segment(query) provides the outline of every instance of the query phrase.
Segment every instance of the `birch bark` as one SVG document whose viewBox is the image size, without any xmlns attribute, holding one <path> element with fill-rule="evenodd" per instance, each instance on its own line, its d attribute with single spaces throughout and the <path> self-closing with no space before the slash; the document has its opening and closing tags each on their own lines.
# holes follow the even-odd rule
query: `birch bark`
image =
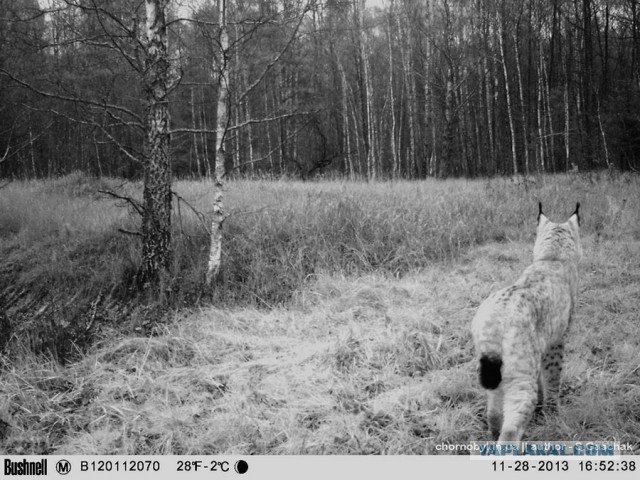
<svg viewBox="0 0 640 480">
<path fill-rule="evenodd" d="M 222 258 L 222 225 L 225 218 L 223 198 L 223 181 L 225 173 L 225 156 L 224 141 L 229 119 L 229 115 L 227 101 L 229 85 L 228 52 L 229 40 L 228 35 L 226 13 L 226 0 L 219 0 L 218 5 L 219 10 L 220 32 L 219 38 L 221 50 L 218 68 L 218 91 L 216 125 L 216 157 L 214 173 L 214 191 L 213 212 L 211 228 L 211 239 L 206 281 L 209 286 L 220 275 Z"/>
</svg>

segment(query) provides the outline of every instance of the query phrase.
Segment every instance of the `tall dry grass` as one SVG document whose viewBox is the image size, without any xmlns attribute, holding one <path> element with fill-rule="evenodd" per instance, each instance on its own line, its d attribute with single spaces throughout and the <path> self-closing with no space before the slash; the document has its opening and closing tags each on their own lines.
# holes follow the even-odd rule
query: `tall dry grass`
<svg viewBox="0 0 640 480">
<path fill-rule="evenodd" d="M 139 237 L 122 232 L 136 232 L 139 221 L 125 203 L 97 192 L 109 189 L 140 200 L 141 185 L 110 179 L 95 179 L 77 173 L 52 181 L 13 182 L 0 192 L 0 309 L 6 310 L 12 332 L 34 351 L 51 353 L 64 360 L 90 345 L 100 327 L 150 330 L 167 309 L 207 304 L 269 308 L 285 304 L 321 274 L 356 276 L 375 272 L 397 277 L 438 262 L 452 261 L 471 246 L 491 242 L 511 242 L 531 239 L 539 200 L 551 216 L 563 217 L 581 200 L 586 234 L 608 237 L 622 233 L 637 237 L 640 231 L 637 176 L 544 176 L 526 187 L 504 179 L 366 183 L 339 181 L 302 182 L 296 181 L 235 181 L 227 183 L 226 204 L 229 215 L 224 228 L 223 276 L 213 290 L 202 287 L 208 243 L 207 218 L 213 197 L 211 182 L 179 181 L 174 187 L 181 200 L 174 198 L 174 265 L 164 279 L 162 295 L 153 306 L 137 300 L 133 280 L 139 259 Z"/>
<path fill-rule="evenodd" d="M 308 280 L 319 273 L 337 273 L 349 275 L 377 272 L 398 276 L 433 263 L 455 259 L 470 246 L 492 241 L 503 242 L 531 239 L 530 225 L 535 225 L 538 201 L 542 201 L 546 212 L 559 217 L 569 214 L 578 200 L 582 202 L 587 233 L 594 231 L 606 236 L 612 221 L 625 223 L 633 236 L 639 232 L 635 219 L 640 203 L 637 193 L 638 180 L 635 176 L 613 181 L 604 175 L 597 179 L 574 176 L 541 177 L 536 186 L 525 188 L 504 179 L 373 183 L 325 182 L 314 183 L 237 181 L 229 185 L 226 200 L 231 215 L 226 224 L 224 293 L 235 302 L 271 306 L 283 303 Z M 207 211 L 212 195 L 209 183 L 179 182 L 175 188 L 201 211 Z M 195 226 L 196 230 L 190 230 L 196 238 L 202 230 Z M 199 249 L 207 249 L 205 236 Z"/>
<path fill-rule="evenodd" d="M 139 196 L 140 186 L 76 175 L 49 182 L 16 182 L 0 190 L 0 295 L 2 339 L 12 338 L 6 355 L 0 357 L 0 450 L 10 453 L 264 453 L 437 453 L 437 444 L 484 439 L 483 397 L 475 378 L 468 324 L 475 308 L 490 291 L 513 280 L 529 261 L 539 200 L 551 219 L 563 220 L 580 200 L 585 250 L 580 306 L 568 347 L 562 415 L 539 419 L 529 431 L 537 439 L 614 439 L 633 442 L 639 438 L 638 343 L 637 320 L 640 231 L 640 180 L 634 176 L 548 176 L 525 188 L 504 179 L 374 183 L 230 181 L 225 197 L 230 215 L 225 224 L 224 276 L 213 293 L 202 288 L 208 242 L 206 227 L 190 207 L 206 215 L 213 194 L 208 182 L 178 182 L 174 188 L 187 202 L 174 209 L 174 267 L 166 279 L 165 297 L 154 306 L 136 300 L 130 284 L 138 259 L 139 238 L 117 230 L 135 231 L 138 220 L 116 202 L 94 192 L 120 187 L 120 193 Z"/>
</svg>

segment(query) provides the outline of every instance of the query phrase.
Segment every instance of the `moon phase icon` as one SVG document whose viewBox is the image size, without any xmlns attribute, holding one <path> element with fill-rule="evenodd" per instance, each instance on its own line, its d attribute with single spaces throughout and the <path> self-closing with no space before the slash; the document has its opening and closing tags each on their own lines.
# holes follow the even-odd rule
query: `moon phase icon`
<svg viewBox="0 0 640 480">
<path fill-rule="evenodd" d="M 234 468 L 237 473 L 242 474 L 246 473 L 248 470 L 248 466 L 247 462 L 243 460 L 240 460 L 235 463 Z"/>
</svg>

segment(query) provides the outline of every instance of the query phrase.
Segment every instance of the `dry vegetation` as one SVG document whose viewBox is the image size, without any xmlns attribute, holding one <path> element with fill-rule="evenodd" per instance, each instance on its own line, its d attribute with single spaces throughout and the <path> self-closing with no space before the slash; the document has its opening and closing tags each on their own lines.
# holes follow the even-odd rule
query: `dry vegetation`
<svg viewBox="0 0 640 480">
<path fill-rule="evenodd" d="M 485 440 L 484 398 L 476 378 L 468 324 L 478 303 L 491 291 L 513 280 L 530 260 L 539 198 L 551 219 L 563 220 L 578 200 L 582 202 L 584 250 L 580 303 L 570 333 L 560 414 L 536 419 L 526 437 L 541 440 L 614 440 L 634 443 L 640 453 L 640 335 L 636 317 L 640 299 L 640 179 L 634 176 L 545 176 L 526 188 L 501 179 L 472 181 L 460 180 L 368 184 L 333 182 L 318 183 L 237 181 L 230 184 L 226 199 L 234 212 L 226 223 L 225 276 L 214 294 L 202 291 L 207 231 L 185 202 L 176 213 L 175 272 L 166 281 L 165 296 L 151 303 L 136 298 L 130 283 L 137 259 L 137 237 L 117 230 L 134 231 L 136 223 L 127 210 L 95 191 L 119 186 L 116 181 L 70 176 L 51 182 L 13 183 L 0 192 L 0 317 L 5 353 L 0 374 L 0 451 L 9 453 L 144 454 L 248 453 L 265 454 L 434 454 L 438 444 Z M 211 193 L 207 183 L 179 182 L 175 190 L 196 209 L 205 213 Z M 133 195 L 139 186 L 126 184 L 118 191 Z"/>
</svg>

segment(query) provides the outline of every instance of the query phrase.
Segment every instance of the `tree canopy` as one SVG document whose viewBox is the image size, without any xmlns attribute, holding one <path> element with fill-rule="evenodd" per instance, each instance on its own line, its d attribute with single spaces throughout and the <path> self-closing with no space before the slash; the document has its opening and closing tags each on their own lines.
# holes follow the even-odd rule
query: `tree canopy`
<svg viewBox="0 0 640 480">
<path fill-rule="evenodd" d="M 639 8 L 636 0 L 462 0 L 387 0 L 370 5 L 362 0 L 227 0 L 228 48 L 222 52 L 218 3 L 213 1 L 169 1 L 167 12 L 169 74 L 174 81 L 168 94 L 171 123 L 171 167 L 174 177 L 211 177 L 215 169 L 218 73 L 223 56 L 229 61 L 228 124 L 225 134 L 225 175 L 288 176 L 307 178 L 318 174 L 356 178 L 409 178 L 527 174 L 598 169 L 639 170 L 640 112 Z M 49 177 L 79 170 L 102 176 L 142 177 L 145 96 L 141 79 L 147 72 L 141 53 L 140 33 L 145 17 L 141 3 L 128 0 L 0 0 L 0 177 Z"/>
</svg>

